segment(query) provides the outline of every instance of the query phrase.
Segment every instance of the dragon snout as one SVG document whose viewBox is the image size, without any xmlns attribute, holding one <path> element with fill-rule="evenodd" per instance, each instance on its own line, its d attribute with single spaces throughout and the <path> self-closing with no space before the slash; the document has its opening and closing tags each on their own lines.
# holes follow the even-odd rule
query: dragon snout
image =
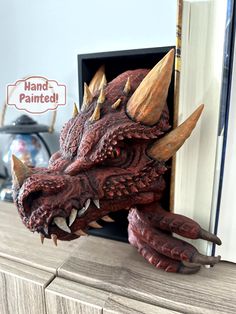
<svg viewBox="0 0 236 314">
<path fill-rule="evenodd" d="M 64 240 L 71 240 L 86 234 L 87 229 L 92 228 L 101 228 L 101 225 L 96 221 L 100 219 L 109 222 L 114 221 L 108 216 L 110 208 L 104 199 L 104 193 L 101 191 L 94 194 L 94 189 L 91 183 L 91 176 L 89 177 L 87 173 L 80 173 L 74 176 L 47 168 L 34 168 L 30 169 L 14 156 L 12 157 L 12 167 L 13 183 L 15 194 L 15 201 L 22 220 L 26 227 L 32 231 L 39 233 L 42 241 L 45 237 L 53 239 L 54 243 L 57 244 L 57 239 Z"/>
<path fill-rule="evenodd" d="M 89 180 L 87 176 L 83 174 L 76 176 L 72 176 L 53 171 L 49 169 L 41 168 L 34 168 L 30 169 L 14 156 L 12 164 L 13 183 L 15 194 L 15 201 L 20 215 L 23 222 L 27 228 L 34 232 L 35 231 L 39 233 L 42 240 L 45 237 L 54 239 L 62 239 L 70 240 L 79 236 L 87 234 L 83 230 L 89 226 L 95 228 L 101 227 L 93 220 L 98 216 L 103 215 L 100 206 L 99 195 L 94 195 L 93 189 L 91 188 Z"/>
</svg>

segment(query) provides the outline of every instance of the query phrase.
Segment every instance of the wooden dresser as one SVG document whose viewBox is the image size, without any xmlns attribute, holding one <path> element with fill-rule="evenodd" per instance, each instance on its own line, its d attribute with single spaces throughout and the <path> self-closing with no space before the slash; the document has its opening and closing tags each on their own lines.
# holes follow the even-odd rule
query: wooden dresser
<svg viewBox="0 0 236 314">
<path fill-rule="evenodd" d="M 189 276 L 165 273 L 149 265 L 137 252 L 134 248 L 127 244 L 105 239 L 89 236 L 67 243 L 59 242 L 57 248 L 47 239 L 42 246 L 38 235 L 30 233 L 21 222 L 14 205 L 6 203 L 0 203 L 0 314 L 43 314 L 106 313 L 148 313 L 236 313 L 236 265 L 224 262 L 210 269 L 203 268 L 198 274 Z"/>
</svg>

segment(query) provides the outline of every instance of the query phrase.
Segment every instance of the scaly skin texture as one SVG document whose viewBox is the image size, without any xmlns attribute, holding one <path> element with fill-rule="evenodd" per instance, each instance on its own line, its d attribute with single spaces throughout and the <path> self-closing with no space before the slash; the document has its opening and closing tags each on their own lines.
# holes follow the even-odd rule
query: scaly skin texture
<svg viewBox="0 0 236 314">
<path fill-rule="evenodd" d="M 172 272 L 191 273 L 197 272 L 201 266 L 184 266 L 184 261 L 192 263 L 213 265 L 219 261 L 219 257 L 207 257 L 200 254 L 193 246 L 173 237 L 170 233 L 174 232 L 190 239 L 202 238 L 220 244 L 220 240 L 215 236 L 201 229 L 199 225 L 186 217 L 167 212 L 161 208 L 161 200 L 165 186 L 165 181 L 163 176 L 167 169 L 164 161 L 159 161 L 149 157 L 147 151 L 154 141 L 162 137 L 170 129 L 168 107 L 165 105 L 159 120 L 155 125 L 149 126 L 136 122 L 127 114 L 126 105 L 132 95 L 149 71 L 142 69 L 124 72 L 105 87 L 105 100 L 100 108 L 100 115 L 98 119 L 91 121 L 91 117 L 97 104 L 99 91 L 94 95 L 91 103 L 88 108 L 69 120 L 62 129 L 60 139 L 60 150 L 51 157 L 48 168 L 32 168 L 22 182 L 14 183 L 14 199 L 23 222 L 31 231 L 40 233 L 42 237 L 63 240 L 72 240 L 85 233 L 89 226 L 99 227 L 95 222 L 112 212 L 124 209 L 129 209 L 129 242 L 137 248 L 140 254 L 156 267 Z M 62 224 L 57 222 L 56 217 L 63 217 L 67 227 L 64 231 Z M 124 92 L 124 87 L 129 77 L 131 90 Z M 112 106 L 118 99 L 122 99 L 119 105 L 115 110 Z"/>
</svg>

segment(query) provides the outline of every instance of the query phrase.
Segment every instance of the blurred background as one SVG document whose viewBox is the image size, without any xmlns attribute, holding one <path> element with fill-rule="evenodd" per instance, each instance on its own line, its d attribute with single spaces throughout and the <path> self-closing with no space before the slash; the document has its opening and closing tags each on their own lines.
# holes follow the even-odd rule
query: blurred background
<svg viewBox="0 0 236 314">
<path fill-rule="evenodd" d="M 55 0 L 47 1 L 12 0 L 1 2 L 0 19 L 0 36 L 1 40 L 0 61 L 0 112 L 6 96 L 6 85 L 26 76 L 35 75 L 41 75 L 67 85 L 67 105 L 58 108 L 54 134 L 42 134 L 46 140 L 52 152 L 58 150 L 58 135 L 63 124 L 71 117 L 74 101 L 78 102 L 78 77 L 77 54 L 96 52 L 142 48 L 175 45 L 176 13 L 176 0 L 152 0 L 140 1 L 130 0 L 110 1 L 106 0 L 82 1 L 73 0 L 69 1 Z M 9 124 L 21 114 L 14 106 L 7 109 L 5 124 Z M 40 123 L 50 125 L 52 112 L 39 115 L 32 115 L 33 119 Z M 0 156 L 8 136 L 0 135 L 1 147 L 0 145 Z M 2 169 L 2 162 L 0 158 L 0 173 Z"/>
</svg>

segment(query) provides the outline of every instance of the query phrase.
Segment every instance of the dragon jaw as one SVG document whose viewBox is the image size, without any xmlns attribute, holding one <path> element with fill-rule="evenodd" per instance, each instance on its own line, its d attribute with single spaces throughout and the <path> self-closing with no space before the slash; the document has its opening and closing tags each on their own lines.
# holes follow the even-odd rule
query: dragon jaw
<svg viewBox="0 0 236 314">
<path fill-rule="evenodd" d="M 13 156 L 13 175 L 14 198 L 23 223 L 32 231 L 37 231 L 44 237 L 52 238 L 56 244 L 57 239 L 64 240 L 71 240 L 85 234 L 88 227 L 100 227 L 96 220 L 100 219 L 109 220 L 108 213 L 140 204 L 148 204 L 160 199 L 165 186 L 163 175 L 166 170 L 165 163 L 184 142 L 191 133 L 202 111 L 202 106 L 182 125 L 165 136 L 163 136 L 169 129 L 169 117 L 166 99 L 171 78 L 174 51 L 170 51 L 151 71 L 145 70 L 126 71 L 107 85 L 104 74 L 99 70 L 91 82 L 89 88 L 86 84 L 81 114 L 75 107 L 73 118 L 68 121 L 63 128 L 60 139 L 60 151 L 51 157 L 48 169 L 35 168 L 29 169 Z"/>
</svg>

